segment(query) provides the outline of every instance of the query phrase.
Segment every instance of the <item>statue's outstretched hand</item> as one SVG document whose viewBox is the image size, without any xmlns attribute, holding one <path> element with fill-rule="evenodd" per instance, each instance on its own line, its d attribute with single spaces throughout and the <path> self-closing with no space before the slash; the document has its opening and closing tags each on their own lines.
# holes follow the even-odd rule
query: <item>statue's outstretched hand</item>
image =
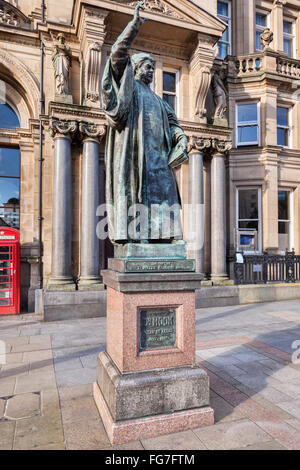
<svg viewBox="0 0 300 470">
<path fill-rule="evenodd" d="M 146 18 L 142 19 L 140 16 L 140 10 L 145 10 L 145 5 L 144 1 L 139 1 L 141 2 L 138 2 L 136 7 L 135 10 L 134 18 L 135 22 L 139 25 L 143 24 L 144 22 L 148 20 L 148 18 Z"/>
</svg>

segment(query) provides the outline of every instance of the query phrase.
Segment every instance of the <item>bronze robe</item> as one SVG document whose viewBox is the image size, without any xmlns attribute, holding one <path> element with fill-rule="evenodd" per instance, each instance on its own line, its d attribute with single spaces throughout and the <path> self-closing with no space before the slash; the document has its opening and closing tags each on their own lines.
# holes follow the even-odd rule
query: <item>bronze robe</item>
<svg viewBox="0 0 300 470">
<path fill-rule="evenodd" d="M 162 239 L 163 209 L 177 204 L 177 214 L 171 214 L 171 218 L 176 219 L 170 238 L 182 238 L 179 211 L 180 200 L 176 182 L 173 171 L 168 165 L 168 161 L 171 150 L 176 144 L 179 138 L 184 134 L 171 107 L 142 82 L 134 78 L 133 67 L 128 52 L 129 46 L 137 32 L 132 21 L 113 46 L 112 53 L 106 65 L 102 83 L 102 96 L 103 106 L 109 125 L 107 136 L 105 156 L 106 172 L 106 200 L 108 217 L 109 235 L 112 241 L 128 241 L 143 238 L 151 240 L 150 213 L 153 205 L 160 205 L 160 216 L 155 218 L 156 231 Z M 128 233 L 128 225 L 132 217 L 128 213 L 129 208 L 135 204 L 142 204 L 149 209 L 147 233 L 136 237 Z"/>
</svg>

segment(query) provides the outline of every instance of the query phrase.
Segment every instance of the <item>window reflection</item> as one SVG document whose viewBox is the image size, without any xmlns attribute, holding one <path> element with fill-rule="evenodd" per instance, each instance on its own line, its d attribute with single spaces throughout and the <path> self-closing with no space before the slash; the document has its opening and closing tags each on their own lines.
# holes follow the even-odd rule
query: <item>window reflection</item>
<svg viewBox="0 0 300 470">
<path fill-rule="evenodd" d="M 20 209 L 20 151 L 17 149 L 0 148 L 0 225 L 5 226 L 10 226 L 19 229 Z"/>
<path fill-rule="evenodd" d="M 5 129 L 14 129 L 18 127 L 20 127 L 20 122 L 18 117 L 11 107 L 7 104 L 0 103 L 0 128 Z"/>
</svg>

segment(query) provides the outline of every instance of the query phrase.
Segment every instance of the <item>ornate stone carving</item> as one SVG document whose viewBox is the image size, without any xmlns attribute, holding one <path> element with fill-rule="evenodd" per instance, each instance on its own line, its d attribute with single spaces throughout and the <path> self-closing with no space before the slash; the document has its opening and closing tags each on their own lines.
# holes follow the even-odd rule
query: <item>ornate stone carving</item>
<svg viewBox="0 0 300 470">
<path fill-rule="evenodd" d="M 205 107 L 205 103 L 208 91 L 210 86 L 211 80 L 211 75 L 210 70 L 207 66 L 200 68 L 199 77 L 199 86 L 196 100 L 196 104 L 195 113 L 202 121 L 205 120 L 206 122 L 206 117 L 207 111 Z"/>
<path fill-rule="evenodd" d="M 49 129 L 51 137 L 60 136 L 67 136 L 69 135 L 71 137 L 77 132 L 78 128 L 78 122 L 76 121 L 69 121 L 65 120 L 51 119 L 49 127 Z"/>
<path fill-rule="evenodd" d="M 55 46 L 54 52 L 52 56 L 52 60 L 55 74 L 56 88 L 56 96 L 71 96 L 69 85 L 69 70 L 71 66 L 71 54 L 70 49 L 65 44 L 65 37 L 63 33 L 59 33 L 57 37 L 58 42 Z"/>
<path fill-rule="evenodd" d="M 27 91 L 31 107 L 35 115 L 39 115 L 39 101 L 40 97 L 39 90 L 39 83 L 37 79 L 29 68 L 15 56 L 0 49 L 0 63 L 8 69 L 12 75 L 18 76 L 18 81 L 23 87 Z"/>
<path fill-rule="evenodd" d="M 104 125 L 97 124 L 85 122 L 80 122 L 79 125 L 79 131 L 82 139 L 86 138 L 87 137 L 99 140 L 100 142 L 106 133 L 106 126 Z"/>
<path fill-rule="evenodd" d="M 211 139 L 209 138 L 205 138 L 197 136 L 190 136 L 188 142 L 188 153 L 191 153 L 192 151 L 196 151 L 201 153 L 207 151 L 211 146 Z"/>
<path fill-rule="evenodd" d="M 163 2 L 164 1 L 158 0 L 145 0 L 145 9 L 152 12 L 157 13 L 163 14 L 169 16 L 180 19 L 185 19 Z M 125 4 L 135 7 L 137 3 L 136 1 L 128 0 L 113 0 L 118 3 Z"/>
<path fill-rule="evenodd" d="M 14 6 L 3 0 L 0 0 L 0 24 L 8 25 L 9 26 L 20 27 L 28 29 L 32 28 L 31 27 L 31 23 L 30 19 L 25 16 L 19 9 Z"/>
<path fill-rule="evenodd" d="M 86 100 L 95 103 L 99 101 L 100 93 L 100 78 L 101 56 L 101 50 L 102 46 L 99 42 L 95 42 L 89 46 L 88 53 L 87 78 Z"/>
<path fill-rule="evenodd" d="M 264 46 L 265 48 L 270 46 L 270 45 L 274 38 L 274 34 L 273 33 L 270 29 L 271 28 L 266 28 L 263 32 L 260 37 L 261 38 L 261 42 Z"/>
<path fill-rule="evenodd" d="M 225 114 L 227 110 L 227 101 L 228 93 L 226 89 L 224 84 L 225 74 L 225 69 L 218 69 L 214 74 L 212 80 L 212 92 L 215 106 L 214 121 L 214 125 L 223 125 L 227 126 L 228 124 L 226 117 L 225 119 Z"/>
<path fill-rule="evenodd" d="M 232 141 L 230 140 L 222 140 L 216 138 L 212 139 L 212 147 L 216 153 L 224 154 L 228 152 L 232 149 Z"/>
</svg>

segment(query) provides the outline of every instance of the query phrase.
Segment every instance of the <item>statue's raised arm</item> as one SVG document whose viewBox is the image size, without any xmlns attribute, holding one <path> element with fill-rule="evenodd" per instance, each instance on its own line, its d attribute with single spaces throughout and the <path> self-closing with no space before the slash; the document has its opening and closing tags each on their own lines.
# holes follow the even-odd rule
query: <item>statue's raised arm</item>
<svg viewBox="0 0 300 470">
<path fill-rule="evenodd" d="M 140 16 L 140 10 L 145 10 L 145 6 L 143 1 L 138 3 L 136 7 L 133 20 L 129 23 L 123 32 L 118 38 L 112 47 L 111 56 L 111 63 L 117 82 L 121 78 L 128 61 L 129 57 L 129 50 L 139 31 L 139 27 L 148 19 L 146 18 L 142 19 Z"/>
</svg>

